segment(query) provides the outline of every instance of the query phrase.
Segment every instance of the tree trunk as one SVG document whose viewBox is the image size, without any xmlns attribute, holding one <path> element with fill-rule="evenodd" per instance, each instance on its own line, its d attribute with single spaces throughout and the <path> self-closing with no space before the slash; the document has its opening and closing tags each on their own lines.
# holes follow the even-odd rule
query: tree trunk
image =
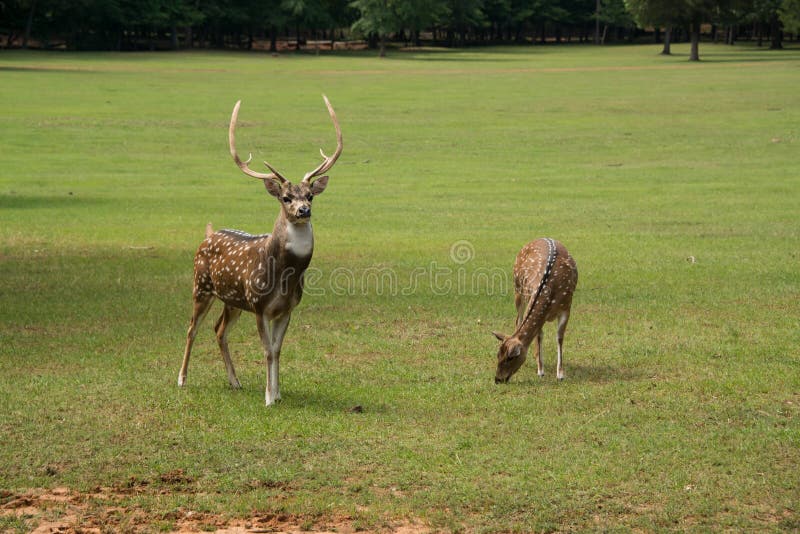
<svg viewBox="0 0 800 534">
<path fill-rule="evenodd" d="M 599 46 L 600 42 L 600 18 L 601 0 L 596 0 L 595 24 L 595 29 L 594 44 Z"/>
<path fill-rule="evenodd" d="M 379 57 L 383 59 L 386 55 L 386 35 L 382 33 L 380 36 L 379 45 Z"/>
<path fill-rule="evenodd" d="M 700 24 L 696 22 L 692 22 L 690 31 L 691 35 L 691 44 L 690 61 L 700 61 L 699 52 L 700 28 Z"/>
<path fill-rule="evenodd" d="M 777 49 L 782 49 L 782 33 L 780 25 L 780 21 L 778 17 L 777 13 L 772 15 L 770 23 L 770 34 L 771 42 L 770 49 L 774 50 Z"/>
<path fill-rule="evenodd" d="M 179 44 L 177 24 L 173 23 L 171 27 L 171 46 L 172 50 L 179 50 Z"/>
<path fill-rule="evenodd" d="M 23 50 L 28 48 L 28 43 L 32 29 L 33 20 L 36 6 L 36 0 L 32 0 L 31 6 L 26 23 L 25 33 L 24 33 L 22 46 Z"/>
<path fill-rule="evenodd" d="M 671 55 L 671 46 L 672 26 L 666 26 L 664 30 L 664 38 L 663 49 L 661 53 L 663 55 Z"/>
<path fill-rule="evenodd" d="M 269 28 L 270 42 L 269 50 L 272 54 L 277 52 L 277 29 L 274 25 Z"/>
</svg>

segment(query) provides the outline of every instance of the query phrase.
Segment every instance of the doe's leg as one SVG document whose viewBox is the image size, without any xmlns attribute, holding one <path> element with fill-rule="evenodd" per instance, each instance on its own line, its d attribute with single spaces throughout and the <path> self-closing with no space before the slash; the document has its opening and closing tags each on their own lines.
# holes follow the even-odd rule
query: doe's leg
<svg viewBox="0 0 800 534">
<path fill-rule="evenodd" d="M 542 340 L 543 334 L 541 328 L 535 339 L 535 347 L 537 362 L 537 373 L 539 377 L 545 376 L 544 375 L 543 363 L 541 354 L 542 350 Z"/>
<path fill-rule="evenodd" d="M 563 354 L 563 340 L 570 313 L 568 309 L 559 315 L 557 330 L 557 376 L 558 380 L 564 380 L 563 364 L 562 360 Z"/>
<path fill-rule="evenodd" d="M 178 386 L 185 386 L 186 381 L 191 350 L 196 336 L 197 330 L 205 317 L 213 301 L 213 295 L 207 294 L 199 297 L 195 297 L 192 317 L 190 321 L 190 325 L 187 334 L 187 338 L 183 360 L 179 373 L 178 380 Z"/>
<path fill-rule="evenodd" d="M 216 337 L 227 372 L 229 383 L 233 388 L 240 389 L 241 385 L 236 375 L 235 370 L 230 355 L 227 339 L 227 333 L 229 329 L 237 321 L 242 311 L 226 304 L 215 326 Z"/>
</svg>

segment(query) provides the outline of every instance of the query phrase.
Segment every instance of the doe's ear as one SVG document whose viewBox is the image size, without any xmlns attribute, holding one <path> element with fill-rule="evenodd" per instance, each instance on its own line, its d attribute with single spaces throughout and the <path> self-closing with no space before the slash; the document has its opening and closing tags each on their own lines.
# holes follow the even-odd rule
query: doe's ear
<svg viewBox="0 0 800 534">
<path fill-rule="evenodd" d="M 327 176 L 322 176 L 313 182 L 311 186 L 311 191 L 314 196 L 318 195 L 322 193 L 325 189 L 327 185 L 329 177 Z"/>
<path fill-rule="evenodd" d="M 494 331 L 492 331 L 492 333 L 500 342 L 504 341 L 506 337 L 504 334 Z"/>
<path fill-rule="evenodd" d="M 281 186 L 279 182 L 275 180 L 269 179 L 264 179 L 264 184 L 268 192 L 273 196 L 280 199 L 281 193 Z"/>
<path fill-rule="evenodd" d="M 507 355 L 507 359 L 514 359 L 520 357 L 522 352 L 522 346 L 520 345 L 514 345 L 509 351 Z"/>
</svg>

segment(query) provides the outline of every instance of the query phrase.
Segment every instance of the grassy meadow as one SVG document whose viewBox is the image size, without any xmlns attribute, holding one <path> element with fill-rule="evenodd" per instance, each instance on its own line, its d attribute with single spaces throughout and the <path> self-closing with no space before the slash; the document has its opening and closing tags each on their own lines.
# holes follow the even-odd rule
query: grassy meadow
<svg viewBox="0 0 800 534">
<path fill-rule="evenodd" d="M 35 512 L 0 514 L 0 531 L 22 532 L 71 514 L 72 523 L 133 532 L 176 530 L 193 513 L 204 531 L 254 517 L 279 517 L 300 529 L 388 530 L 402 526 L 454 532 L 799 530 L 800 526 L 800 146 L 800 47 L 779 51 L 703 44 L 700 64 L 690 64 L 685 44 L 663 58 L 658 46 L 502 48 L 395 52 L 382 61 L 370 54 L 281 55 L 210 52 L 123 54 L 0 52 L 0 509 L 22 496 L 63 487 L 86 496 L 78 512 L 64 504 Z M 230 390 L 211 327 L 221 307 L 215 305 L 198 335 L 185 389 L 176 384 L 190 314 L 193 255 L 207 224 L 257 233 L 270 231 L 279 207 L 259 182 L 240 173 L 228 155 L 227 128 L 233 103 L 241 99 L 238 152 L 267 160 L 293 180 L 318 164 L 318 147 L 332 152 L 336 138 L 320 94 L 329 96 L 344 130 L 344 151 L 314 209 L 315 248 L 307 294 L 293 316 L 282 351 L 282 403 L 264 407 L 265 368 L 253 318 L 245 314 L 231 333 L 231 351 L 243 389 Z M 556 382 L 554 325 L 546 326 L 544 379 L 530 359 L 508 385 L 493 384 L 496 344 L 490 330 L 513 331 L 511 267 L 521 245 L 543 235 L 561 239 L 577 260 L 580 276 L 565 342 L 565 381 Z"/>
</svg>

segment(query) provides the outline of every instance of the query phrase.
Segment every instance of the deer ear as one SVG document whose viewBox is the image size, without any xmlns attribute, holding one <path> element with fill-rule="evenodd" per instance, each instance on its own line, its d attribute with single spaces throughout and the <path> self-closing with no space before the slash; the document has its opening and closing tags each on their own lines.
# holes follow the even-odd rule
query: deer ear
<svg viewBox="0 0 800 534">
<path fill-rule="evenodd" d="M 281 190 L 281 184 L 275 180 L 269 179 L 264 179 L 264 184 L 268 192 L 273 196 L 279 199 L 282 193 Z"/>
<path fill-rule="evenodd" d="M 504 341 L 506 337 L 504 334 L 494 331 L 492 331 L 492 333 L 500 342 Z"/>
<path fill-rule="evenodd" d="M 314 196 L 318 195 L 322 193 L 325 189 L 327 185 L 329 177 L 327 176 L 323 176 L 315 180 L 311 186 L 311 191 Z"/>
<path fill-rule="evenodd" d="M 522 350 L 522 346 L 520 345 L 516 345 L 511 348 L 507 354 L 507 359 L 513 359 L 518 358 L 521 354 Z"/>
</svg>

